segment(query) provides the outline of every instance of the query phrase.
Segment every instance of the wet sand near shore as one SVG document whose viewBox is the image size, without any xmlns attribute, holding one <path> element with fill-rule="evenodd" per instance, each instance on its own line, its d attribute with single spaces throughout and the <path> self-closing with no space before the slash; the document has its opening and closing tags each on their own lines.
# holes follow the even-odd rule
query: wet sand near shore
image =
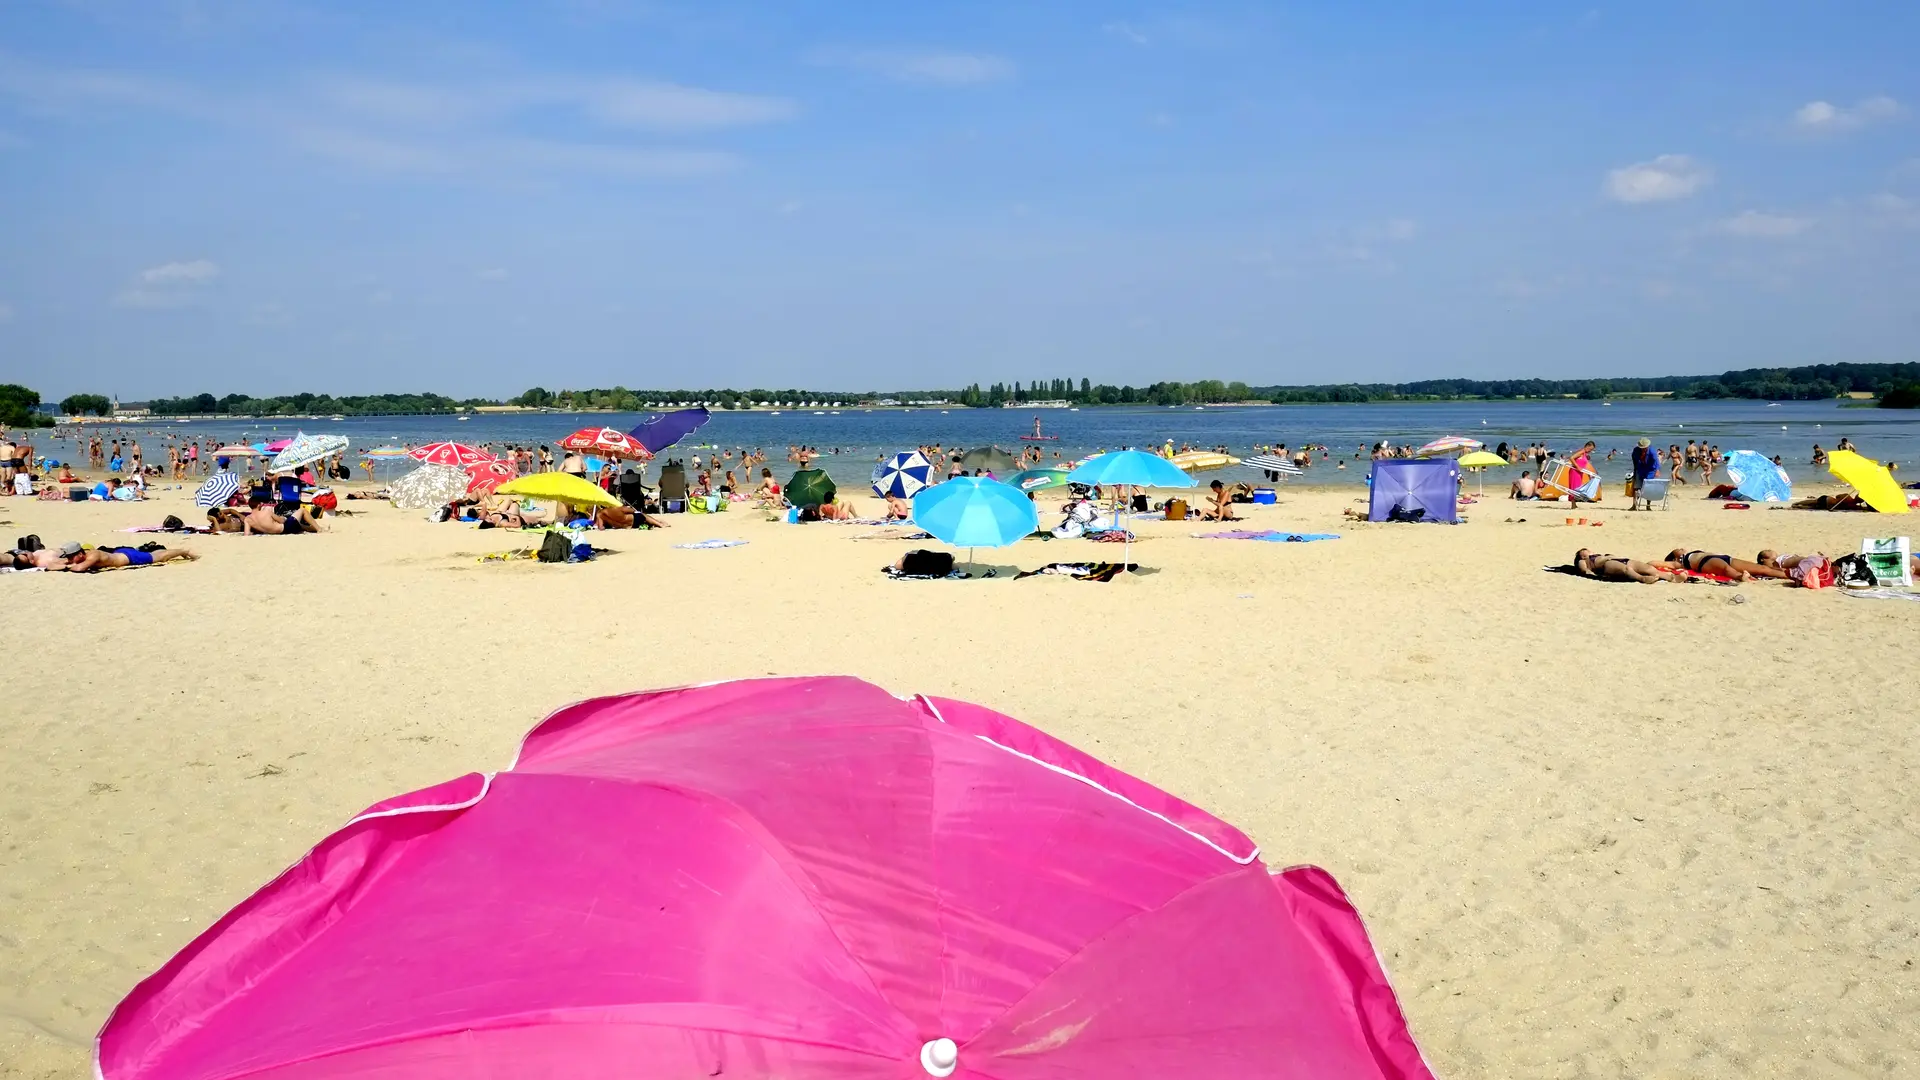
<svg viewBox="0 0 1920 1080">
<path fill-rule="evenodd" d="M 1211 523 L 1140 522 L 1134 558 L 1151 571 L 1102 584 L 1051 578 L 890 582 L 879 569 L 919 543 L 855 539 L 871 526 L 771 523 L 752 511 L 673 516 L 670 530 L 596 534 L 616 554 L 579 566 L 478 562 L 521 539 L 360 502 L 324 536 L 158 538 L 203 554 L 198 562 L 94 575 L 4 575 L 0 593 L 15 651 L 0 725 L 0 1075 L 86 1077 L 93 1035 L 118 997 L 232 905 L 370 802 L 470 771 L 504 768 L 525 731 L 555 707 L 594 694 L 763 674 L 853 673 L 890 688 L 973 699 L 1037 725 L 1232 821 L 1258 840 L 1270 865 L 1324 865 L 1354 896 L 1428 1059 L 1443 1078 L 1920 1076 L 1920 828 L 1911 791 L 1920 753 L 1913 717 L 1920 605 L 1761 585 L 1614 585 L 1541 572 L 1581 547 L 1651 558 L 1682 548 L 1850 552 L 1864 536 L 1919 532 L 1907 517 L 1722 508 L 1680 488 L 1669 512 L 1626 513 L 1624 499 L 1574 512 L 1604 525 L 1566 527 L 1559 506 L 1485 499 L 1461 527 L 1344 522 L 1353 490 L 1284 490 L 1278 507 L 1241 507 L 1251 527 L 1341 534 L 1305 545 L 1196 539 Z M 0 500 L 5 536 L 138 544 L 115 529 L 193 513 L 190 485 L 136 505 Z M 977 556 L 983 568 L 1119 558 L 1119 546 L 1032 541 Z M 706 538 L 746 539 L 741 548 L 675 550 Z"/>
</svg>

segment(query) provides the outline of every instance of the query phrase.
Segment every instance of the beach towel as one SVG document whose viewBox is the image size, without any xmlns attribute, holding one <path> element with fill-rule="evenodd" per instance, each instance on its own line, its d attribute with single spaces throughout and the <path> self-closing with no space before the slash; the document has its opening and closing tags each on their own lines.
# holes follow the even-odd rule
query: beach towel
<svg viewBox="0 0 1920 1080">
<path fill-rule="evenodd" d="M 1339 534 L 1317 533 L 1292 533 L 1275 530 L 1231 530 L 1227 531 L 1206 533 L 1191 533 L 1191 537 L 1207 539 L 1252 540 L 1274 542 L 1297 543 L 1340 539 Z"/>
<path fill-rule="evenodd" d="M 1052 563 L 1037 569 L 1016 574 L 1016 579 L 1040 575 L 1068 576 L 1076 580 L 1110 582 L 1121 573 L 1139 570 L 1138 564 L 1129 564 L 1100 562 L 1087 564 L 1063 563 Z"/>
<path fill-rule="evenodd" d="M 675 549 L 696 550 L 705 550 L 727 548 L 745 545 L 749 541 L 730 539 L 709 539 L 696 542 L 672 545 Z"/>
<path fill-rule="evenodd" d="M 909 574 L 889 565 L 883 571 L 890 580 L 918 580 L 967 579 L 969 575 L 964 570 L 956 569 L 946 574 L 939 575 L 927 574 Z"/>
<path fill-rule="evenodd" d="M 1920 593 L 1910 592 L 1886 588 L 1851 588 L 1841 590 L 1843 595 L 1859 598 L 1870 599 L 1892 599 L 1899 600 L 1920 601 Z"/>
<path fill-rule="evenodd" d="M 891 527 L 877 530 L 849 537 L 854 540 L 930 540 L 935 538 L 930 534 L 918 529 L 907 527 Z"/>
<path fill-rule="evenodd" d="M 508 551 L 491 552 L 481 555 L 476 561 L 483 563 L 503 562 L 535 559 L 535 551 L 530 548 L 521 548 Z"/>
<path fill-rule="evenodd" d="M 1118 542 L 1125 543 L 1132 542 L 1137 538 L 1128 530 L 1110 529 L 1090 536 L 1093 541 L 1111 543 Z"/>
</svg>

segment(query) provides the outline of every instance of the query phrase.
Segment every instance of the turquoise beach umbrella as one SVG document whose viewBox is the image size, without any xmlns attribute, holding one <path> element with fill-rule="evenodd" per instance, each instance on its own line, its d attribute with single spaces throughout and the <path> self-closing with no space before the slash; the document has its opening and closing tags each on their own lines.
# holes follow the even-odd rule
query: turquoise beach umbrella
<svg viewBox="0 0 1920 1080">
<path fill-rule="evenodd" d="M 970 564 L 974 547 L 998 548 L 1010 545 L 1038 529 L 1038 513 L 1032 501 L 1022 492 L 1004 483 L 984 477 L 957 477 L 919 492 L 912 500 L 912 522 L 945 543 L 969 549 Z"/>
<path fill-rule="evenodd" d="M 1129 450 L 1100 454 L 1088 460 L 1067 475 L 1068 482 L 1092 486 L 1107 486 L 1118 485 L 1148 487 L 1183 488 L 1195 486 L 1195 480 L 1180 468 L 1159 455 Z"/>
</svg>

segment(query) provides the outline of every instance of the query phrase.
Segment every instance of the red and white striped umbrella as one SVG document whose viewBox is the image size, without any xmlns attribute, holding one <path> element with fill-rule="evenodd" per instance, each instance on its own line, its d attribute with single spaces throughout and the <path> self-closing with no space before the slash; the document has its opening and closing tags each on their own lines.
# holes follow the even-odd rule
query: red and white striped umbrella
<svg viewBox="0 0 1920 1080">
<path fill-rule="evenodd" d="M 450 441 L 444 441 L 416 447 L 408 455 L 427 464 L 445 465 L 460 468 L 495 460 L 493 455 L 469 445 Z"/>
<path fill-rule="evenodd" d="M 629 435 L 616 429 L 604 427 L 584 428 L 570 435 L 558 444 L 562 449 L 589 453 L 610 458 L 644 461 L 651 461 L 654 455 Z"/>
<path fill-rule="evenodd" d="M 468 488 L 468 495 L 491 495 L 499 485 L 516 477 L 518 473 L 514 465 L 501 459 L 469 465 L 465 470 L 471 479 Z"/>
</svg>

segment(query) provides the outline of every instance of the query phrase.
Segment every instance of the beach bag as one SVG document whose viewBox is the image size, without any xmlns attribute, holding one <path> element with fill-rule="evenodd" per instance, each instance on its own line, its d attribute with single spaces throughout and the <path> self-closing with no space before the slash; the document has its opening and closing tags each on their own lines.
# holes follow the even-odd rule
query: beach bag
<svg viewBox="0 0 1920 1080">
<path fill-rule="evenodd" d="M 954 570 L 954 557 L 951 553 L 917 549 L 906 553 L 901 562 L 901 573 L 906 576 L 923 577 L 945 577 Z"/>
<path fill-rule="evenodd" d="M 1131 501 L 1131 510 L 1134 512 L 1146 512 L 1150 510 L 1149 500 L 1145 494 L 1135 494 Z"/>
<path fill-rule="evenodd" d="M 1832 570 L 1835 583 L 1843 587 L 1856 588 L 1868 588 L 1875 587 L 1880 583 L 1867 561 L 1857 554 L 1850 554 L 1841 557 L 1832 564 Z"/>
<path fill-rule="evenodd" d="M 1187 519 L 1189 510 L 1188 503 L 1182 499 L 1172 499 L 1166 505 L 1165 520 L 1174 521 L 1183 521 Z"/>
<path fill-rule="evenodd" d="M 550 531 L 545 535 L 537 554 L 538 561 L 545 563 L 566 563 L 571 553 L 571 547 L 566 536 L 560 533 Z"/>
<path fill-rule="evenodd" d="M 1861 545 L 1861 557 L 1880 584 L 1905 588 L 1913 585 L 1910 566 L 1911 546 L 1908 536 L 1881 538 L 1863 538 Z"/>
<path fill-rule="evenodd" d="M 338 496 L 330 491 L 315 494 L 312 500 L 312 505 L 318 509 L 330 512 L 336 511 L 338 506 Z"/>
<path fill-rule="evenodd" d="M 15 550 L 26 553 L 32 553 L 43 549 L 44 545 L 36 533 L 17 538 Z"/>
</svg>

